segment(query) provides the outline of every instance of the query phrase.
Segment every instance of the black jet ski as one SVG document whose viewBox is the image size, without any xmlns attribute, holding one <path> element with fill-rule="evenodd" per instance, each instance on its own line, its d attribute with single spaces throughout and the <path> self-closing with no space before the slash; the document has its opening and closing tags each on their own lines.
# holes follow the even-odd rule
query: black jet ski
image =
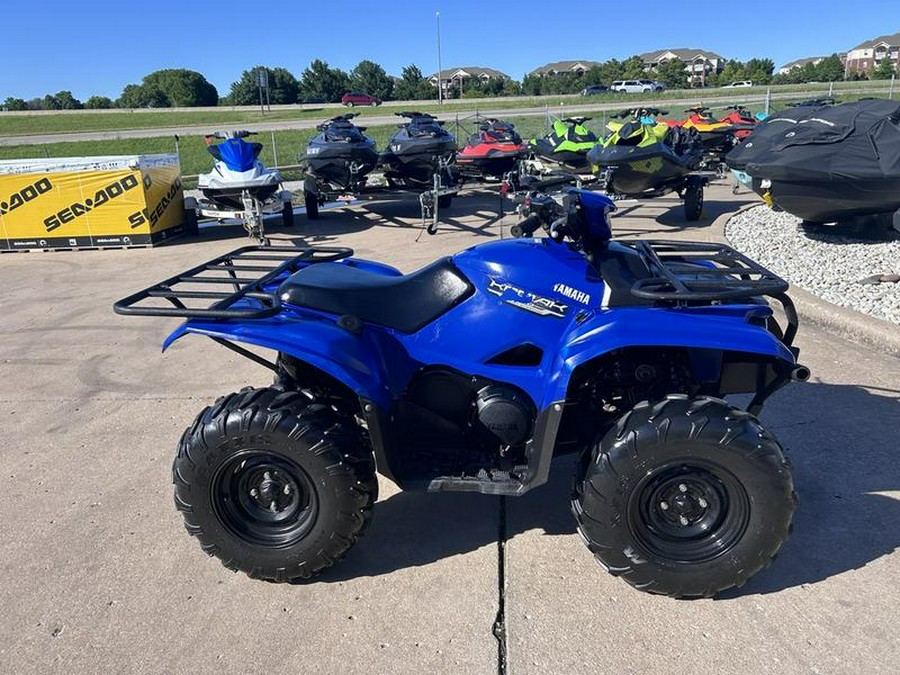
<svg viewBox="0 0 900 675">
<path fill-rule="evenodd" d="M 560 169 L 571 173 L 584 174 L 590 173 L 591 165 L 587 158 L 587 154 L 598 142 L 598 137 L 584 124 L 592 118 L 586 117 L 570 117 L 554 121 L 550 133 L 543 137 L 530 140 L 529 147 L 533 162 L 540 165 L 544 173 Z"/>
<path fill-rule="evenodd" d="M 489 117 L 481 122 L 478 133 L 470 136 L 465 147 L 457 154 L 456 163 L 462 173 L 481 178 L 500 178 L 514 169 L 519 161 L 527 152 L 527 147 L 512 123 Z"/>
<path fill-rule="evenodd" d="M 686 176 L 698 165 L 705 151 L 696 129 L 677 126 L 671 127 L 664 122 L 657 122 L 656 117 L 667 112 L 655 109 L 641 109 L 621 112 L 617 117 L 628 121 L 613 120 L 607 124 L 610 134 L 588 153 L 588 159 L 605 184 L 608 192 L 626 197 L 652 197 L 683 188 Z"/>
<path fill-rule="evenodd" d="M 381 154 L 379 161 L 384 168 L 384 175 L 390 183 L 413 188 L 432 188 L 435 174 L 441 174 L 443 184 L 452 183 L 452 173 L 449 168 L 455 159 L 456 143 L 454 136 L 443 128 L 443 122 L 428 114 L 417 112 L 400 112 L 394 114 L 410 120 L 399 125 L 400 129 L 390 140 L 386 151 Z"/>
<path fill-rule="evenodd" d="M 767 203 L 812 223 L 842 222 L 861 216 L 893 212 L 900 209 L 900 102 L 880 99 L 870 99 L 834 106 L 808 106 L 791 108 L 766 119 L 743 143 L 728 154 L 725 160 L 731 168 L 749 174 L 753 188 Z"/>
<path fill-rule="evenodd" d="M 364 135 L 365 127 L 355 126 L 352 121 L 357 113 L 350 113 L 331 118 L 315 127 L 320 133 L 310 140 L 305 151 L 299 158 L 300 163 L 306 167 L 308 174 L 331 189 L 355 192 L 361 190 L 365 185 L 367 175 L 376 167 L 379 157 L 375 143 L 372 139 Z"/>
</svg>

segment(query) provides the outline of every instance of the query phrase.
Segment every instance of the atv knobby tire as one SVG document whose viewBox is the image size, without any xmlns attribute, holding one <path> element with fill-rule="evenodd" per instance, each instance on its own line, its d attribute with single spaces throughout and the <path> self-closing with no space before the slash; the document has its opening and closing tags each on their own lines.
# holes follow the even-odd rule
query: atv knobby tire
<svg viewBox="0 0 900 675">
<path fill-rule="evenodd" d="M 681 598 L 710 597 L 733 586 L 740 586 L 771 562 L 788 535 L 796 502 L 790 469 L 777 442 L 752 415 L 715 398 L 674 395 L 654 404 L 643 402 L 621 418 L 582 461 L 573 489 L 572 508 L 585 543 L 607 570 L 640 590 Z"/>
<path fill-rule="evenodd" d="M 181 438 L 173 467 L 176 506 L 182 513 L 187 531 L 197 539 L 205 553 L 218 557 L 227 568 L 261 579 L 280 582 L 309 578 L 328 567 L 346 553 L 367 528 L 378 492 L 372 455 L 352 421 L 343 421 L 331 408 L 311 401 L 304 395 L 275 388 L 249 389 L 223 397 L 200 413 Z"/>
</svg>

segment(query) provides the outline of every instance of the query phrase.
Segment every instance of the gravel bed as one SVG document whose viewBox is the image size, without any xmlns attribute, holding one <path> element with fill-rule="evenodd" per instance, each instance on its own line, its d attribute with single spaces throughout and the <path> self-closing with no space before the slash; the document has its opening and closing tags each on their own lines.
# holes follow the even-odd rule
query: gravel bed
<svg viewBox="0 0 900 675">
<path fill-rule="evenodd" d="M 792 283 L 832 303 L 853 309 L 896 324 L 900 324 L 900 283 L 860 284 L 860 280 L 876 275 L 900 274 L 900 237 L 890 241 L 869 241 L 835 233 L 806 233 L 799 228 L 801 220 L 785 212 L 776 212 L 763 205 L 737 213 L 728 221 L 725 234 L 734 247 Z"/>
</svg>

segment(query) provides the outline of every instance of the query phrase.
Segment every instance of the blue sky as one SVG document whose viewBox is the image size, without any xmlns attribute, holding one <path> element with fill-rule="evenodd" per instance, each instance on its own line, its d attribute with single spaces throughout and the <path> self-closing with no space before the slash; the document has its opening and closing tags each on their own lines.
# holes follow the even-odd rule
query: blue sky
<svg viewBox="0 0 900 675">
<path fill-rule="evenodd" d="M 398 74 L 404 65 L 414 62 L 429 74 L 437 69 L 435 10 L 441 13 L 443 67 L 474 65 L 498 68 L 519 80 L 525 72 L 550 61 L 579 58 L 601 60 L 669 47 L 700 47 L 740 60 L 767 55 L 779 65 L 796 58 L 846 50 L 869 38 L 900 31 L 897 0 L 860 2 L 765 0 L 669 0 L 657 3 L 566 2 L 558 0 L 453 1 L 331 0 L 325 2 L 262 0 L 250 3 L 156 0 L 147 4 L 117 0 L 46 0 L 42 3 L 5 0 L 3 16 L 3 57 L 0 61 L 0 101 L 8 96 L 30 98 L 68 88 L 82 100 L 92 94 L 116 97 L 127 83 L 138 82 L 145 73 L 165 67 L 186 67 L 203 73 L 224 95 L 243 69 L 259 64 L 285 67 L 298 75 L 314 57 L 347 70 L 366 57 L 382 64 L 391 74 Z M 700 5 L 703 11 L 682 11 Z"/>
</svg>

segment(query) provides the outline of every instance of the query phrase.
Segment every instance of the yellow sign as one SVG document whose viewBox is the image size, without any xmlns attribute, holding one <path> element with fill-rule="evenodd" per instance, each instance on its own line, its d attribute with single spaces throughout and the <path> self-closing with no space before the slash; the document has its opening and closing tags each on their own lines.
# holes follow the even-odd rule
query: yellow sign
<svg viewBox="0 0 900 675">
<path fill-rule="evenodd" d="M 184 217 L 183 196 L 177 155 L 146 155 L 148 156 L 81 158 L 50 160 L 27 160 L 0 162 L 0 249 L 73 248 L 150 245 L 181 233 Z"/>
</svg>

